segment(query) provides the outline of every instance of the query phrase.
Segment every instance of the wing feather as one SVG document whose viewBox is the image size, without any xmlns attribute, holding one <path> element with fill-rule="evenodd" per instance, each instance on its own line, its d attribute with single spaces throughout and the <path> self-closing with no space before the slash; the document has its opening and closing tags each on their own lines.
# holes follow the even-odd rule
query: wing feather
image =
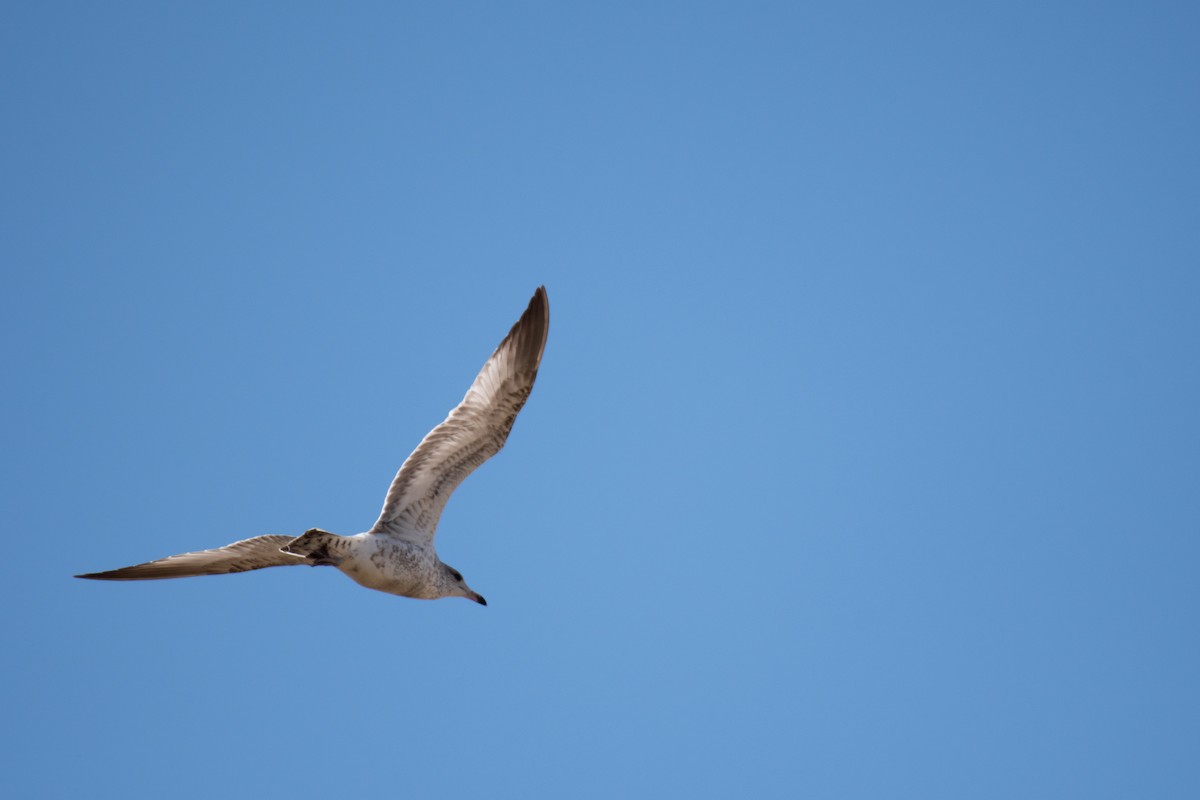
<svg viewBox="0 0 1200 800">
<path fill-rule="evenodd" d="M 303 565 L 309 562 L 304 557 L 281 552 L 280 548 L 296 538 L 285 535 L 265 535 L 236 542 L 224 547 L 181 554 L 145 563 L 109 571 L 78 575 L 78 578 L 105 580 L 148 580 L 235 573 L 277 566 Z"/>
<path fill-rule="evenodd" d="M 469 474 L 503 447 L 518 414 L 532 390 L 548 335 L 549 317 L 548 298 L 544 287 L 539 287 L 522 315 L 484 365 L 462 401 L 445 420 L 431 431 L 401 466 L 388 491 L 381 514 L 369 533 L 384 533 L 421 542 L 431 541 L 448 498 Z"/>
</svg>

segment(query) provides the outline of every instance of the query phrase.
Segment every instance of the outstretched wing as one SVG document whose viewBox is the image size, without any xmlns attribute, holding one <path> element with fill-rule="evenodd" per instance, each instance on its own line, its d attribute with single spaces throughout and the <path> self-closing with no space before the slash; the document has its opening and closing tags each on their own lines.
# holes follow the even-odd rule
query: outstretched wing
<svg viewBox="0 0 1200 800">
<path fill-rule="evenodd" d="M 451 493 L 472 471 L 502 448 L 517 416 L 533 387 L 548 334 L 549 310 L 545 287 L 539 287 L 521 317 L 484 365 L 461 403 L 451 411 L 447 419 L 430 432 L 402 465 L 389 490 L 380 516 L 369 533 L 384 533 L 422 543 L 433 540 L 440 516 Z"/>
<path fill-rule="evenodd" d="M 77 575 L 78 578 L 106 580 L 148 580 L 234 573 L 277 566 L 304 565 L 309 563 L 305 557 L 282 552 L 279 549 L 296 538 L 285 535 L 265 535 L 236 542 L 220 548 L 186 553 L 132 566 L 104 572 Z"/>
</svg>

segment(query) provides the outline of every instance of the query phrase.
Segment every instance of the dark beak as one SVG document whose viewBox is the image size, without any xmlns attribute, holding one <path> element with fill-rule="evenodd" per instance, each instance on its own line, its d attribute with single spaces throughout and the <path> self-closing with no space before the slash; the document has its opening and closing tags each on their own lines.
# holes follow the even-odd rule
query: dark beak
<svg viewBox="0 0 1200 800">
<path fill-rule="evenodd" d="M 484 606 L 488 605 L 484 597 L 476 593 L 474 593 L 472 599 L 479 604 Z"/>
</svg>

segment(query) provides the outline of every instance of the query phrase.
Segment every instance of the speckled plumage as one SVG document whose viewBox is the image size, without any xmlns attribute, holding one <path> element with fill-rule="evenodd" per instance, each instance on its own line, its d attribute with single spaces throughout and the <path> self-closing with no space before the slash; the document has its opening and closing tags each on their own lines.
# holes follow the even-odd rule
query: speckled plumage
<svg viewBox="0 0 1200 800">
<path fill-rule="evenodd" d="M 270 567 L 295 565 L 334 566 L 363 586 L 396 595 L 425 599 L 460 595 L 486 605 L 484 599 L 468 587 L 460 573 L 439 560 L 433 544 L 440 516 L 451 493 L 472 471 L 502 448 L 517 416 L 532 390 L 548 334 L 549 310 L 545 287 L 538 288 L 524 313 L 484 365 L 461 403 L 423 439 L 399 470 L 390 487 L 379 518 L 368 532 L 350 536 L 340 536 L 314 528 L 297 537 L 282 535 L 259 536 L 214 549 L 186 553 L 119 569 L 76 577 L 107 580 L 143 580 L 234 573 Z"/>
</svg>

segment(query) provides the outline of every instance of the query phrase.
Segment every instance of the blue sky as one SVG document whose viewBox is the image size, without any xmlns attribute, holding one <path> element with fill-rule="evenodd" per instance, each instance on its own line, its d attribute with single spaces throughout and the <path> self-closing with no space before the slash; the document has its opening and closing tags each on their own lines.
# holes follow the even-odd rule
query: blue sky
<svg viewBox="0 0 1200 800">
<path fill-rule="evenodd" d="M 15 797 L 454 795 L 468 797 L 1195 797 L 1200 790 L 1200 587 L 1200 224 L 1200 14 L 1187 3 L 1013 3 L 201 4 L 22 4 L 3 11 L 2 63 L 3 487 L 10 548 L 2 565 L 7 618 L 1 791 Z M 296 569 L 177 581 L 101 585 L 69 577 L 265 533 L 366 530 L 400 461 L 461 397 L 480 365 L 543 282 L 551 297 L 552 327 L 539 381 L 506 449 L 456 492 L 441 523 L 438 549 L 490 603 L 418 602 L 366 591 L 332 570 Z"/>
</svg>

